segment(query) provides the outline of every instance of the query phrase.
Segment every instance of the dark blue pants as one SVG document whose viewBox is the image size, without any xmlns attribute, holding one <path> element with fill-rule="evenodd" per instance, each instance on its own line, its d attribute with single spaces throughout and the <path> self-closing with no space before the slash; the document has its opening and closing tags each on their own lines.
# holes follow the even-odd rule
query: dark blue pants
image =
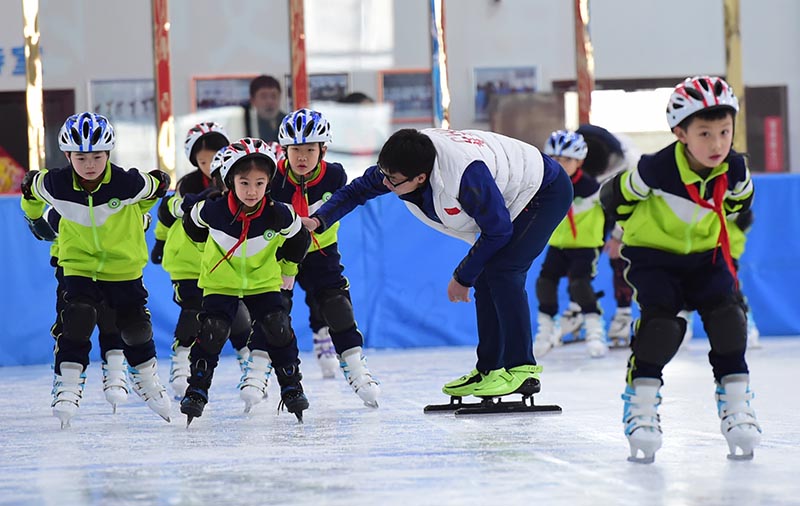
<svg viewBox="0 0 800 506">
<path fill-rule="evenodd" d="M 180 307 L 182 312 L 176 325 L 175 336 L 178 341 L 180 346 L 189 347 L 197 337 L 196 335 L 192 336 L 188 339 L 184 338 L 180 340 L 177 336 L 186 334 L 178 330 L 177 325 L 181 325 L 185 319 L 184 312 L 196 314 L 202 311 L 203 290 L 197 285 L 198 279 L 185 279 L 183 280 L 173 280 L 173 301 Z M 240 305 L 239 310 L 232 325 L 229 341 L 235 350 L 239 350 L 247 346 L 250 333 L 249 316 L 246 311 Z"/>
<path fill-rule="evenodd" d="M 716 250 L 716 258 L 714 262 L 714 251 L 683 255 L 679 255 L 650 248 L 625 246 L 621 255 L 630 263 L 626 276 L 636 291 L 636 298 L 643 313 L 650 311 L 674 315 L 686 307 L 696 309 L 705 324 L 708 313 L 725 304 L 740 303 L 741 296 L 735 286 L 733 277 L 726 266 L 720 250 Z M 748 372 L 744 351 L 730 354 L 718 354 L 713 347 L 708 356 L 717 380 L 728 374 Z M 660 377 L 663 366 L 645 363 L 638 359 L 632 377 Z M 641 336 L 634 336 L 638 347 L 657 346 L 658 343 L 641 342 Z M 746 341 L 746 336 L 730 336 L 738 340 Z"/>
<path fill-rule="evenodd" d="M 550 246 L 547 251 L 539 276 L 552 281 L 552 291 L 547 298 L 549 302 L 539 301 L 539 311 L 554 317 L 558 312 L 558 301 L 557 287 L 561 278 L 566 277 L 571 280 L 576 279 L 585 279 L 592 280 L 596 275 L 596 269 L 599 256 L 599 248 L 582 248 L 566 249 Z M 595 298 L 591 307 L 581 307 L 583 313 L 602 313 L 600 308 Z"/>
<path fill-rule="evenodd" d="M 341 257 L 338 251 L 338 245 L 335 243 L 318 251 L 309 252 L 300 266 L 296 281 L 306 293 L 306 302 L 310 311 L 310 325 L 313 332 L 317 332 L 323 327 L 328 325 L 323 315 L 322 306 L 331 295 L 343 294 L 350 301 L 349 282 L 343 275 L 344 268 L 341 264 Z M 353 327 L 343 330 L 335 331 L 331 328 L 330 333 L 336 352 L 340 355 L 347 350 L 359 346 L 363 346 L 363 337 L 354 322 Z"/>
<path fill-rule="evenodd" d="M 531 314 L 525 287 L 528 273 L 533 261 L 544 249 L 552 233 L 565 216 L 572 203 L 573 197 L 572 183 L 564 171 L 560 171 L 555 180 L 545 188 L 541 188 L 521 214 L 513 222 L 513 234 L 509 243 L 501 249 L 487 262 L 474 287 L 479 342 L 477 350 L 478 359 L 476 368 L 481 371 L 495 370 L 504 367 L 508 369 L 521 365 L 536 363 L 532 349 L 532 335 Z"/>
<path fill-rule="evenodd" d="M 287 346 L 276 347 L 268 342 L 266 334 L 262 324 L 268 314 L 276 312 L 288 312 L 284 297 L 278 292 L 267 292 L 259 294 L 246 296 L 241 299 L 235 296 L 219 295 L 206 295 L 203 299 L 203 310 L 205 314 L 221 317 L 232 323 L 239 309 L 239 301 L 243 301 L 250 314 L 252 325 L 252 331 L 249 342 L 249 349 L 269 352 L 271 361 L 275 367 L 285 367 L 299 363 L 298 352 L 296 337 L 295 336 Z M 206 356 L 202 346 L 194 345 L 190 354 L 193 362 L 198 358 L 205 358 L 211 370 L 217 365 L 219 354 L 215 356 Z"/>
<path fill-rule="evenodd" d="M 150 314 L 146 307 L 148 293 L 143 285 L 142 278 L 128 281 L 94 281 L 90 278 L 78 276 L 63 276 L 63 282 L 65 307 L 74 302 L 92 304 L 97 312 L 98 316 L 102 313 L 104 304 L 115 313 L 116 324 L 121 333 L 130 328 L 150 327 Z M 63 361 L 80 363 L 86 367 L 89 363 L 89 353 L 91 349 L 90 335 L 78 335 L 72 324 L 63 317 L 64 312 L 62 310 L 62 331 L 57 340 L 55 356 L 55 371 L 60 374 L 60 365 Z M 150 339 L 143 343 L 131 346 L 123 342 L 123 351 L 130 366 L 137 366 L 157 356 L 151 330 Z"/>
</svg>

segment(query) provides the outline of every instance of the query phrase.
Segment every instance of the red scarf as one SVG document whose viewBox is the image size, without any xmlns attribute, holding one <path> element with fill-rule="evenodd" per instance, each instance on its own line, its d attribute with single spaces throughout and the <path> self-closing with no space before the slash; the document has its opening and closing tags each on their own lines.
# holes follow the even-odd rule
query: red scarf
<svg viewBox="0 0 800 506">
<path fill-rule="evenodd" d="M 284 159 L 279 162 L 278 169 L 284 175 L 286 180 L 295 187 L 292 197 L 291 204 L 296 213 L 301 217 L 309 217 L 310 212 L 309 209 L 307 195 L 307 188 L 317 185 L 323 180 L 326 172 L 326 163 L 323 159 L 319 163 L 319 172 L 313 180 L 306 181 L 303 176 L 299 176 L 301 180 L 300 184 L 292 179 L 296 176 L 289 170 L 288 159 Z M 313 243 L 321 253 L 321 248 L 314 232 L 311 232 L 311 238 Z"/>
<path fill-rule="evenodd" d="M 575 220 L 573 206 L 571 205 L 567 213 L 567 216 L 571 231 L 573 239 L 577 239 L 577 228 Z M 583 172 L 581 168 L 578 168 L 576 172 L 570 177 L 573 186 L 582 178 Z"/>
<path fill-rule="evenodd" d="M 228 191 L 228 207 L 230 211 L 234 216 L 234 220 L 242 222 L 242 230 L 238 240 L 231 249 L 227 251 L 225 255 L 220 259 L 210 272 L 212 272 L 223 262 L 231 258 L 240 245 L 246 240 L 251 220 L 259 217 L 267 204 L 265 196 L 255 211 L 248 213 L 243 212 L 242 205 L 235 196 L 233 191 Z"/>
<path fill-rule="evenodd" d="M 689 184 L 685 185 L 687 192 L 692 200 L 701 207 L 711 210 L 716 214 L 720 222 L 720 232 L 717 239 L 717 246 L 721 247 L 724 260 L 728 268 L 734 279 L 736 288 L 738 289 L 738 277 L 734 265 L 730 249 L 730 244 L 726 219 L 723 206 L 725 193 L 728 186 L 727 172 L 716 178 L 712 194 L 714 204 L 702 199 L 697 188 L 694 184 Z M 712 262 L 716 262 L 716 248 L 712 258 Z"/>
</svg>

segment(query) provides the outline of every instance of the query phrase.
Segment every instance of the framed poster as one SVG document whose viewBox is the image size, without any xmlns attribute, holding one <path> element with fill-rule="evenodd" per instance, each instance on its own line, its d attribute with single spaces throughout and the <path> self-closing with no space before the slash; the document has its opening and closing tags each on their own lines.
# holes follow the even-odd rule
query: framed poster
<svg viewBox="0 0 800 506">
<path fill-rule="evenodd" d="M 490 116 L 490 107 L 493 97 L 535 92 L 539 89 L 538 80 L 538 69 L 534 66 L 529 67 L 502 67 L 474 68 L 474 75 L 475 92 L 474 99 L 475 104 L 474 117 L 475 121 L 489 122 Z"/>
<path fill-rule="evenodd" d="M 223 75 L 219 76 L 203 76 L 193 77 L 190 92 L 193 111 L 230 106 L 244 105 L 249 103 L 250 98 L 249 89 L 250 83 L 257 75 Z"/>
<path fill-rule="evenodd" d="M 391 103 L 393 107 L 392 123 L 424 123 L 433 121 L 433 88 L 431 72 L 429 69 L 415 69 L 411 70 L 396 70 L 379 72 L 379 88 L 378 93 L 379 101 Z"/>
<path fill-rule="evenodd" d="M 309 74 L 309 101 L 337 101 L 349 93 L 349 74 L 345 73 L 328 73 L 324 74 Z M 289 110 L 294 110 L 292 88 L 292 78 L 290 74 L 285 74 L 285 87 L 288 106 Z"/>
<path fill-rule="evenodd" d="M 92 111 L 107 117 L 112 124 L 121 122 L 143 124 L 155 124 L 155 88 L 153 79 L 122 79 L 118 80 L 92 80 L 89 84 L 89 99 Z"/>
</svg>

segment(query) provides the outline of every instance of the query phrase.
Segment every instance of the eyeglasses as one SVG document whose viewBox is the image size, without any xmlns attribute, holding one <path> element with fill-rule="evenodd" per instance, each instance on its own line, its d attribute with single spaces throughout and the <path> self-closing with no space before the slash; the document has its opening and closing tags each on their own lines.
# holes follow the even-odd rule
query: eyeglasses
<svg viewBox="0 0 800 506">
<path fill-rule="evenodd" d="M 407 178 L 402 181 L 398 182 L 391 181 L 392 176 L 388 173 L 379 165 L 377 165 L 378 170 L 381 174 L 391 186 L 395 188 L 411 180 L 411 178 Z"/>
</svg>

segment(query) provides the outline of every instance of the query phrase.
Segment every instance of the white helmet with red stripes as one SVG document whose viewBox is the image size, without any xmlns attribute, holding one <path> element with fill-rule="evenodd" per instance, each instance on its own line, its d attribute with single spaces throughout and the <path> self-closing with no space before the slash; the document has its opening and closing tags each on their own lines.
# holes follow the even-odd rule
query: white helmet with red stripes
<svg viewBox="0 0 800 506">
<path fill-rule="evenodd" d="M 213 122 L 203 122 L 197 124 L 188 130 L 184 145 L 185 153 L 191 163 L 196 166 L 196 153 L 192 153 L 197 142 L 201 139 L 208 136 L 219 136 L 220 139 L 218 145 L 227 145 L 229 141 L 228 135 L 223 127 L 219 123 Z"/>
<path fill-rule="evenodd" d="M 691 115 L 703 110 L 726 108 L 731 109 L 735 115 L 739 110 L 738 100 L 729 84 L 719 77 L 701 76 L 697 76 L 686 79 L 676 86 L 669 100 L 666 112 L 669 128 L 674 128 Z"/>
<path fill-rule="evenodd" d="M 280 143 L 276 141 L 272 141 L 267 143 L 275 158 L 278 162 L 285 158 L 285 153 Z"/>
<path fill-rule="evenodd" d="M 275 157 L 268 143 L 258 138 L 243 138 L 228 146 L 224 151 L 222 155 L 222 166 L 220 170 L 220 176 L 227 188 L 233 188 L 233 175 L 231 171 L 235 164 L 243 160 L 257 157 L 267 159 L 271 165 L 271 170 L 270 177 L 274 173 L 277 163 Z"/>
</svg>

